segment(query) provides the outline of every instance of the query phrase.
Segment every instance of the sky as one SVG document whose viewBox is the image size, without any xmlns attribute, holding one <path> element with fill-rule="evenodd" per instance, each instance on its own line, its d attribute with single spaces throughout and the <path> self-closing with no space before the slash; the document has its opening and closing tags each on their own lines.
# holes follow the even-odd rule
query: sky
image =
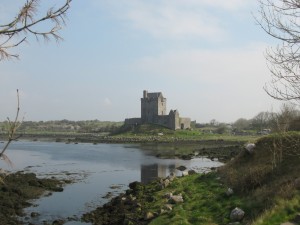
<svg viewBox="0 0 300 225">
<path fill-rule="evenodd" d="M 89 0 L 83 1 L 73 0 L 68 14 L 67 25 L 59 33 L 65 40 L 56 44 L 54 40 L 46 43 L 29 36 L 27 41 L 11 51 L 20 55 L 20 60 L 0 60 L 0 121 L 4 121 L 8 117 L 13 118 L 16 110 L 16 89 L 20 89 L 21 114 L 26 121 L 55 120 L 84 120 L 121 121 L 127 118 L 140 117 L 140 99 L 144 90 L 151 92 L 162 92 L 167 101 L 167 110 L 177 109 L 182 117 L 188 117 L 199 122 L 208 122 L 213 119 L 222 122 L 233 122 L 240 118 L 250 119 L 262 111 L 276 111 L 282 103 L 274 100 L 265 93 L 263 86 L 272 79 L 264 57 L 267 46 L 275 46 L 276 42 L 257 25 L 254 18 L 258 10 L 258 3 L 254 0 L 101 0 Z M 16 0 L 0 0 L 0 23 L 11 21 L 24 1 Z M 41 13 L 47 8 L 46 1 L 42 0 L 40 4 Z M 64 0 L 55 0 L 50 3 L 54 6 L 62 4 Z M 39 26 L 41 29 L 49 24 Z"/>
</svg>

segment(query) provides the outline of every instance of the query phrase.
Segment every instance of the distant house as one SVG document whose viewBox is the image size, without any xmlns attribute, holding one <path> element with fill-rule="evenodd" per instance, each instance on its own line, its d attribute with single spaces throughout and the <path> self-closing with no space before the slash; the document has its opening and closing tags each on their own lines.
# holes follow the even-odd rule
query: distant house
<svg viewBox="0 0 300 225">
<path fill-rule="evenodd" d="M 145 89 L 143 92 L 143 98 L 141 98 L 141 118 L 133 118 L 125 119 L 125 125 L 151 124 L 156 124 L 164 126 L 169 128 L 173 130 L 182 129 L 189 129 L 191 126 L 191 118 L 185 118 L 179 117 L 179 113 L 178 110 L 170 110 L 169 114 L 167 114 L 166 105 L 166 98 L 164 98 L 161 92 L 148 93 Z"/>
</svg>

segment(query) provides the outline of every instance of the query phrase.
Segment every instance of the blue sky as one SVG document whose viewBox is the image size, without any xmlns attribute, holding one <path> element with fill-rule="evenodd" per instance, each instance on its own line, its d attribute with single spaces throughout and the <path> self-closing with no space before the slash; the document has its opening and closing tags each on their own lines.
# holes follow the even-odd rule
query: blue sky
<svg viewBox="0 0 300 225">
<path fill-rule="evenodd" d="M 68 15 L 67 25 L 60 33 L 64 40 L 58 44 L 54 41 L 45 44 L 43 40 L 36 42 L 34 37 L 29 37 L 28 42 L 13 50 L 20 54 L 20 60 L 1 61 L 0 70 L 0 102 L 1 106 L 0 121 L 5 120 L 7 116 L 13 117 L 16 103 L 16 88 L 20 89 L 21 97 L 21 113 L 25 115 L 25 120 L 86 120 L 93 119 L 119 121 L 131 117 L 140 117 L 140 100 L 143 89 L 152 92 L 162 91 L 167 100 L 167 109 L 179 109 L 180 116 L 189 117 L 200 122 L 207 122 L 213 119 L 223 122 L 232 122 L 241 117 L 249 119 L 261 111 L 276 111 L 281 103 L 271 99 L 263 90 L 264 84 L 270 80 L 270 75 L 263 55 L 267 46 L 276 45 L 275 41 L 269 37 L 256 25 L 252 14 L 257 14 L 258 2 L 251 0 L 124 0 L 97 0 L 79 1 L 74 0 Z M 7 21 L 15 16 L 16 11 L 20 6 L 20 1 L 14 0 L 10 1 L 0 0 L 0 21 Z M 59 4 L 62 0 L 51 1 L 51 4 Z M 41 0 L 42 10 L 45 6 Z"/>
</svg>

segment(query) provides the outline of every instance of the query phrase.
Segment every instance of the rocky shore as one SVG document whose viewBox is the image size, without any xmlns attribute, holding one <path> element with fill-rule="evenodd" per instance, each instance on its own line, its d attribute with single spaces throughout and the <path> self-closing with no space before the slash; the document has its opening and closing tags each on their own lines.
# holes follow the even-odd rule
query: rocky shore
<svg viewBox="0 0 300 225">
<path fill-rule="evenodd" d="M 23 208 L 30 206 L 29 200 L 38 198 L 42 195 L 46 193 L 50 196 L 52 192 L 63 192 L 63 185 L 70 182 L 66 180 L 58 180 L 54 178 L 50 179 L 45 179 L 37 178 L 34 173 L 28 173 L 18 172 L 10 174 L 5 172 L 6 171 L 1 171 L 0 176 L 2 180 L 0 183 L 0 223 L 4 225 L 15 225 L 24 224 L 20 218 L 23 217 L 25 221 L 27 217 L 33 217 L 37 215 L 33 212 L 29 215 L 24 214 Z"/>
</svg>

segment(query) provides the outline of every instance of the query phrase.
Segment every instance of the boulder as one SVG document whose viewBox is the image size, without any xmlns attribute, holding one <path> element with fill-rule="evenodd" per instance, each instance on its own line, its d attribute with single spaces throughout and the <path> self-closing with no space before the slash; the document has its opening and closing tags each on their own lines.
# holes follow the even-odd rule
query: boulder
<svg viewBox="0 0 300 225">
<path fill-rule="evenodd" d="M 241 221 L 243 218 L 245 214 L 245 212 L 241 209 L 237 207 L 231 211 L 230 216 L 230 220 L 233 221 Z"/>
<path fill-rule="evenodd" d="M 250 154 L 253 154 L 254 153 L 255 145 L 254 143 L 250 143 L 245 146 L 246 151 Z"/>
<path fill-rule="evenodd" d="M 189 175 L 188 171 L 182 171 L 182 176 L 185 177 L 183 176 L 188 176 Z"/>
<path fill-rule="evenodd" d="M 180 195 L 172 195 L 169 200 L 169 201 L 171 204 L 175 204 L 182 203 L 184 201 L 182 196 Z"/>
<path fill-rule="evenodd" d="M 154 214 L 151 212 L 146 212 L 144 216 L 144 220 L 150 220 L 154 218 Z"/>
<path fill-rule="evenodd" d="M 176 178 L 176 174 L 172 172 L 173 173 L 169 173 L 171 174 L 166 178 L 169 179 L 170 183 L 171 182 Z"/>
<path fill-rule="evenodd" d="M 36 212 L 32 212 L 30 215 L 32 218 L 37 217 L 40 215 L 40 214 Z"/>
<path fill-rule="evenodd" d="M 187 169 L 185 166 L 180 166 L 176 168 L 178 170 L 183 171 Z"/>
<path fill-rule="evenodd" d="M 189 170 L 188 173 L 190 175 L 196 174 L 196 171 L 194 170 Z"/>
<path fill-rule="evenodd" d="M 226 192 L 226 195 L 229 196 L 233 195 L 234 192 L 233 191 L 231 188 L 228 188 Z"/>
<path fill-rule="evenodd" d="M 165 205 L 164 205 L 163 209 L 167 211 L 172 211 L 173 207 L 171 204 L 167 204 Z"/>
<path fill-rule="evenodd" d="M 171 193 L 167 193 L 163 196 L 166 197 L 168 199 L 169 199 L 174 195 Z"/>
<path fill-rule="evenodd" d="M 130 189 L 135 190 L 141 187 L 142 185 L 142 183 L 137 181 L 130 183 L 129 186 Z"/>
<path fill-rule="evenodd" d="M 281 225 L 296 225 L 296 224 L 289 222 L 285 222 L 283 223 L 279 224 Z"/>
<path fill-rule="evenodd" d="M 166 179 L 162 181 L 162 185 L 164 188 L 168 187 L 170 183 L 169 179 Z"/>
</svg>

